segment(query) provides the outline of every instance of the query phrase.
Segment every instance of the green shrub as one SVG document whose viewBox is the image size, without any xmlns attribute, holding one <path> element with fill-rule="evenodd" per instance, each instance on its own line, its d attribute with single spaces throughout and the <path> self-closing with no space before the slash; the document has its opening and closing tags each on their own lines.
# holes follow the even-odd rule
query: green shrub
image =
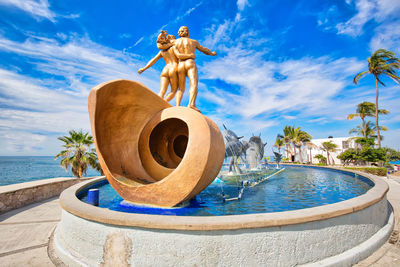
<svg viewBox="0 0 400 267">
<path fill-rule="evenodd" d="M 327 163 L 318 163 L 314 165 L 323 166 L 327 166 Z"/>
<path fill-rule="evenodd" d="M 373 164 L 378 165 L 379 162 L 383 162 L 387 161 L 387 154 L 385 153 L 393 153 L 391 154 L 394 158 L 396 155 L 389 149 L 377 148 L 373 148 L 369 146 L 365 146 L 360 149 L 351 149 L 353 148 L 348 149 L 336 157 L 342 161 L 344 165 L 351 163 L 356 164 L 361 164 L 365 162 L 369 162 Z"/>
<path fill-rule="evenodd" d="M 327 162 L 327 158 L 321 154 L 318 154 L 313 157 L 316 158 L 318 161 L 319 159 L 319 164 L 325 164 L 325 166 Z"/>
<path fill-rule="evenodd" d="M 364 172 L 379 176 L 386 176 L 387 174 L 387 169 L 382 167 L 346 167 L 346 169 L 350 169 Z"/>
</svg>

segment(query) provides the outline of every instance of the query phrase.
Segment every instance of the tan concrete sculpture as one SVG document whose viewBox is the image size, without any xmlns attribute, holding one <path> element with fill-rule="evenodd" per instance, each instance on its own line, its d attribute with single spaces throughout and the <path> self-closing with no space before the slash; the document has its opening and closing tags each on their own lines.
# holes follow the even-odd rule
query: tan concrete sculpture
<svg viewBox="0 0 400 267">
<path fill-rule="evenodd" d="M 140 83 L 127 80 L 115 80 L 95 86 L 89 94 L 89 113 L 92 132 L 101 166 L 111 186 L 126 200 L 137 203 L 148 204 L 167 207 L 171 207 L 194 197 L 208 186 L 216 177 L 222 165 L 224 158 L 224 144 L 222 135 L 214 122 L 193 109 L 182 107 L 173 107 L 153 92 Z"/>
</svg>

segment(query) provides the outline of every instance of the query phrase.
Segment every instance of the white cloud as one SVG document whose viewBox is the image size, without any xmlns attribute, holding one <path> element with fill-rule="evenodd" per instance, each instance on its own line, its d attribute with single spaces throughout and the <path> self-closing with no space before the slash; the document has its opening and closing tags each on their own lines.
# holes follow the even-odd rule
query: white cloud
<svg viewBox="0 0 400 267">
<path fill-rule="evenodd" d="M 67 15 L 59 15 L 62 16 L 64 18 L 69 19 L 73 19 L 80 18 L 80 14 L 71 14 Z"/>
<path fill-rule="evenodd" d="M 400 129 L 389 129 L 389 131 L 385 132 L 384 132 L 381 134 L 385 137 L 384 138 L 382 141 L 382 146 L 387 147 L 385 146 L 398 150 L 400 150 L 400 145 L 399 141 L 400 133 Z"/>
<path fill-rule="evenodd" d="M 296 111 L 305 115 L 318 114 L 323 114 L 334 104 L 332 98 L 340 92 L 346 86 L 345 79 L 360 70 L 364 65 L 352 58 L 345 58 L 334 60 L 327 57 L 317 58 L 303 58 L 299 60 L 290 60 L 280 63 L 264 60 L 262 52 L 248 51 L 242 48 L 231 48 L 227 55 L 205 64 L 202 70 L 208 79 L 219 79 L 229 84 L 239 86 L 239 93 L 223 93 L 228 100 L 223 108 L 231 114 L 237 114 L 249 119 L 259 115 L 272 114 L 276 112 L 285 112 Z M 277 73 L 284 79 L 275 79 Z"/>
<path fill-rule="evenodd" d="M 1 138 L 0 143 L 3 149 L 2 153 L 7 152 L 4 155 L 23 153 L 24 156 L 27 153 L 32 153 L 36 154 L 43 149 L 43 147 L 47 138 L 45 135 L 35 134 L 28 133 L 9 130 L 5 131 L 0 129 L 0 134 Z"/>
<path fill-rule="evenodd" d="M 45 18 L 53 22 L 55 22 L 55 20 L 56 14 L 48 8 L 50 7 L 50 6 L 47 0 L 37 0 L 39 1 L 31 0 L 0 0 L 0 5 L 13 6 L 22 10 L 28 13 L 34 17 L 37 18 Z"/>
<path fill-rule="evenodd" d="M 175 23 L 181 20 L 185 17 L 189 15 L 201 5 L 202 5 L 203 2 L 202 1 L 198 3 L 193 7 L 188 9 L 182 16 L 179 16 L 175 19 L 174 23 L 175 21 Z"/>
<path fill-rule="evenodd" d="M 297 118 L 296 116 L 287 115 L 283 115 L 282 117 L 288 120 L 293 120 Z"/>
<path fill-rule="evenodd" d="M 249 0 L 237 0 L 237 6 L 239 11 L 243 11 L 245 7 L 249 4 L 248 1 Z"/>
<path fill-rule="evenodd" d="M 387 21 L 393 18 L 398 19 L 398 15 L 400 11 L 400 1 L 396 0 L 355 0 L 355 6 L 357 13 L 351 18 L 348 21 L 337 24 L 336 27 L 339 34 L 344 34 L 349 35 L 355 37 L 360 35 L 364 32 L 362 30 L 364 25 L 369 21 L 374 20 L 377 22 Z M 350 1 L 348 4 L 352 4 Z"/>
<path fill-rule="evenodd" d="M 119 36 L 118 37 L 122 39 L 128 39 L 132 37 L 132 35 L 128 33 L 122 33 L 124 34 L 119 34 Z"/>
<path fill-rule="evenodd" d="M 176 19 L 171 20 L 165 24 L 160 27 L 157 31 L 150 35 L 141 37 L 135 44 L 124 49 L 124 53 L 125 52 L 131 49 L 136 46 L 143 41 L 143 39 L 147 40 L 152 45 L 154 45 L 155 41 L 155 40 L 160 33 L 160 31 L 165 30 L 171 25 L 176 24 L 181 21 L 186 17 L 193 13 L 195 10 L 203 4 L 202 0 L 195 5 L 186 10 L 182 15 L 179 15 L 174 18 Z M 171 34 L 175 35 L 177 38 L 177 34 L 173 33 Z M 190 30 L 189 28 L 189 32 L 190 34 Z"/>
<path fill-rule="evenodd" d="M 370 48 L 371 52 L 373 52 L 381 48 L 393 51 L 398 55 L 400 54 L 400 45 L 399 47 L 400 39 L 400 20 L 397 21 L 389 24 L 385 24 L 380 26 L 375 29 L 376 35 L 371 39 L 370 44 Z"/>
<path fill-rule="evenodd" d="M 374 15 L 375 20 L 380 21 L 386 20 L 387 19 L 391 17 L 396 18 L 398 18 L 398 13 L 400 10 L 400 2 L 397 0 L 375 0 L 376 7 L 377 11 Z"/>
<path fill-rule="evenodd" d="M 306 122 L 313 123 L 321 123 L 319 124 L 323 123 L 327 123 L 328 121 L 328 119 L 324 117 L 320 117 L 318 118 L 309 120 Z"/>
<path fill-rule="evenodd" d="M 134 47 L 138 45 L 139 43 L 143 41 L 143 37 L 142 37 L 138 39 L 133 46 Z"/>
<path fill-rule="evenodd" d="M 136 56 L 131 54 L 127 55 L 119 51 L 98 44 L 93 42 L 87 37 L 83 37 L 69 36 L 69 42 L 61 43 L 53 39 L 32 37 L 22 42 L 16 42 L 0 36 L 0 51 L 18 54 L 36 60 L 35 65 L 38 70 L 53 75 L 66 77 L 67 82 L 51 80 L 51 83 L 59 86 L 63 90 L 67 89 L 71 94 L 78 95 L 87 95 L 91 87 L 107 80 L 122 78 L 137 80 L 141 81 L 151 88 L 158 90 L 159 84 L 153 80 L 159 75 L 153 70 L 149 70 L 143 75 L 137 74 L 137 70 L 145 64 L 135 59 Z M 148 79 L 149 75 L 154 79 Z"/>
<path fill-rule="evenodd" d="M 253 49 L 257 46 L 257 51 L 264 53 L 270 49 L 270 43 L 274 41 L 272 38 L 266 38 L 265 35 L 260 34 L 259 32 L 251 29 L 247 29 L 246 31 L 242 32 L 240 28 L 240 23 L 244 20 L 236 20 L 237 16 L 234 20 L 224 20 L 224 22 L 219 24 L 214 24 L 210 26 L 211 27 L 205 30 L 209 33 L 205 36 L 205 40 L 201 43 L 211 49 L 217 49 L 223 52 L 229 52 L 232 47 L 240 46 L 245 47 L 249 49 Z M 241 32 L 239 36 L 233 39 L 232 36 L 236 36 L 238 31 Z M 285 34 L 287 28 L 281 33 Z"/>
<path fill-rule="evenodd" d="M 5 155 L 37 153 L 42 150 L 45 155 L 50 153 L 47 146 L 48 139 L 47 135 L 53 133 L 64 133 L 71 129 L 80 129 L 89 130 L 89 122 L 87 112 L 87 97 L 73 97 L 65 92 L 57 90 L 52 90 L 41 85 L 40 80 L 33 79 L 7 70 L 0 69 L 0 107 L 0 142 L 2 149 L 1 154 Z"/>
<path fill-rule="evenodd" d="M 65 110 L 76 110 L 77 106 L 77 99 L 66 93 L 49 89 L 39 84 L 37 80 L 25 76 L 19 75 L 13 72 L 2 69 L 0 69 L 0 104 L 3 106 L 11 106 L 15 108 L 43 111 L 50 112 L 56 107 Z M 2 115 L 6 114 L 3 110 Z M 83 111 L 81 109 L 77 111 Z"/>
<path fill-rule="evenodd" d="M 213 24 L 210 28 L 206 30 L 210 33 L 206 36 L 204 43 L 202 44 L 211 49 L 215 49 L 217 45 L 230 41 L 230 33 L 232 32 L 234 25 L 230 20 L 225 20 L 224 23 L 217 25 Z"/>
<path fill-rule="evenodd" d="M 351 81 L 354 75 L 366 68 L 366 62 L 351 58 L 339 58 L 335 59 L 328 56 L 316 58 L 308 57 L 280 62 L 271 60 L 271 52 L 263 47 L 274 47 L 274 40 L 263 38 L 263 34 L 259 32 L 248 30 L 246 34 L 237 35 L 239 23 L 233 20 L 225 20 L 222 24 L 210 26 L 209 34 L 202 43 L 209 48 L 214 49 L 219 53 L 216 57 L 199 67 L 201 79 L 216 79 L 224 82 L 229 88 L 214 86 L 208 89 L 200 88 L 200 95 L 215 104 L 213 108 L 214 113 L 222 115 L 212 117 L 219 125 L 223 123 L 235 125 L 230 127 L 235 130 L 241 131 L 271 127 L 283 123 L 282 121 L 296 119 L 300 121 L 322 125 L 338 120 L 345 121 L 348 114 L 354 112 L 356 104 L 369 99 L 374 100 L 374 90 L 359 86 L 352 88 Z M 249 128 L 243 127 L 242 122 L 245 122 Z M 257 43 L 251 39 L 262 41 Z M 272 123 L 265 126 L 265 122 Z"/>
<path fill-rule="evenodd" d="M 202 2 L 203 1 L 199 2 L 194 6 L 185 11 L 186 12 L 182 14 L 184 15 L 180 15 L 178 16 L 173 20 L 164 25 L 155 33 L 153 35 L 151 39 L 155 39 L 153 37 L 157 37 L 161 30 L 164 30 L 167 26 L 171 24 L 175 24 L 179 22 L 184 19 L 184 18 L 188 16 L 200 6 L 204 3 Z"/>
<path fill-rule="evenodd" d="M 357 14 L 351 18 L 351 19 L 346 22 L 342 23 L 339 23 L 336 27 L 338 31 L 339 34 L 347 34 L 353 36 L 357 36 L 361 34 L 362 32 L 362 28 L 366 22 L 370 20 L 372 18 L 372 14 L 375 8 L 375 6 L 373 2 L 369 0 L 357 0 L 356 3 Z"/>
</svg>

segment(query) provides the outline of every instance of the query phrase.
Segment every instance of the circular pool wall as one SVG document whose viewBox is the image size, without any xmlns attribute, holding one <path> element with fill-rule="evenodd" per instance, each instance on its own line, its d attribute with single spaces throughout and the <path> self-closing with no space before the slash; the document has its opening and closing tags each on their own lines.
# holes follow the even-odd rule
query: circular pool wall
<svg viewBox="0 0 400 267">
<path fill-rule="evenodd" d="M 239 265 L 262 266 L 290 266 L 314 264 L 318 266 L 350 266 L 368 256 L 386 241 L 393 229 L 393 213 L 386 199 L 388 187 L 384 180 L 363 174 L 374 182 L 375 186 L 361 196 L 333 204 L 292 211 L 269 213 L 222 216 L 171 216 L 124 213 L 96 207 L 84 203 L 76 197 L 77 193 L 100 181 L 98 180 L 74 186 L 61 193 L 60 201 L 63 209 L 62 218 L 56 229 L 53 243 L 55 251 L 60 260 L 70 266 L 169 266 L 173 265 L 226 266 Z"/>
</svg>

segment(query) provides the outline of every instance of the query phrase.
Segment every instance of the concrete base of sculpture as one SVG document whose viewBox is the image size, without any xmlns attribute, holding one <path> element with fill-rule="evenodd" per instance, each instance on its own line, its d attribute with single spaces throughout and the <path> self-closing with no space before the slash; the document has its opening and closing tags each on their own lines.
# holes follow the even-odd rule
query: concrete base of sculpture
<svg viewBox="0 0 400 267">
<path fill-rule="evenodd" d="M 305 209 L 283 212 L 222 216 L 175 216 L 123 213 L 89 205 L 79 200 L 76 195 L 93 185 L 95 181 L 74 186 L 63 192 L 60 198 L 60 202 L 63 209 L 61 221 L 58 225 L 54 237 L 54 249 L 59 259 L 69 266 L 253 266 L 351 266 L 370 255 L 386 241 L 393 230 L 394 218 L 392 210 L 386 199 L 388 187 L 382 179 L 373 179 L 375 186 L 361 196 L 337 203 Z"/>
<path fill-rule="evenodd" d="M 153 92 L 140 83 L 127 80 L 117 80 L 104 83 L 92 89 L 89 95 L 89 113 L 92 131 L 100 164 L 110 184 L 125 200 L 143 204 L 171 207 L 192 198 L 206 188 L 216 177 L 222 165 L 224 158 L 224 144 L 222 135 L 215 123 L 195 110 L 184 107 L 173 107 Z"/>
</svg>

